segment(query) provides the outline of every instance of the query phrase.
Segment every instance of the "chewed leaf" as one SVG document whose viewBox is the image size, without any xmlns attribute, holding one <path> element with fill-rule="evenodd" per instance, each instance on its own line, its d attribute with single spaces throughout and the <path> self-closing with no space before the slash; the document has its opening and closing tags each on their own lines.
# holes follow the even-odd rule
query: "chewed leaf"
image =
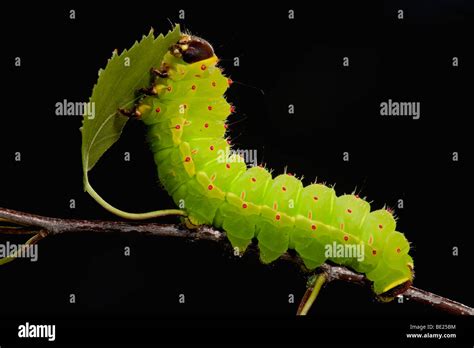
<svg viewBox="0 0 474 348">
<path fill-rule="evenodd" d="M 134 105 L 137 90 L 148 85 L 150 77 L 150 68 L 159 66 L 165 54 L 171 45 L 178 41 L 180 37 L 180 28 L 177 24 L 174 29 L 165 36 L 161 35 L 155 39 L 153 30 L 139 42 L 135 42 L 132 48 L 124 51 L 120 54 L 115 53 L 108 61 L 106 68 L 100 71 L 98 81 L 93 90 L 90 102 L 95 104 L 95 113 L 94 117 L 84 115 L 83 124 L 81 128 L 82 136 L 82 159 L 85 182 L 87 181 L 87 172 L 91 170 L 104 153 L 118 140 L 128 118 L 117 113 L 118 108 L 128 108 Z"/>
</svg>

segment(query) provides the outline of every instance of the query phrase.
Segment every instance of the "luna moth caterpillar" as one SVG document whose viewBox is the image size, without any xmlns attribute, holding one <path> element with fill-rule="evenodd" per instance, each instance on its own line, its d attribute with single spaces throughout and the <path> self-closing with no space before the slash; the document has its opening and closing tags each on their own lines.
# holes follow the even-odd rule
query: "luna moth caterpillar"
<svg viewBox="0 0 474 348">
<path fill-rule="evenodd" d="M 120 109 L 122 114 L 141 120 L 147 127 L 147 135 L 157 168 L 159 180 L 174 201 L 185 213 L 187 222 L 193 225 L 211 225 L 225 231 L 232 246 L 241 252 L 245 251 L 253 239 L 257 238 L 261 261 L 267 264 L 277 259 L 289 249 L 295 249 L 308 269 L 313 270 L 328 260 L 363 273 L 372 281 L 375 294 L 394 294 L 411 285 L 414 275 L 413 260 L 409 254 L 410 246 L 404 235 L 396 230 L 396 222 L 391 212 L 386 209 L 371 211 L 370 204 L 356 195 L 348 194 L 337 196 L 333 188 L 317 182 L 303 187 L 301 180 L 287 173 L 273 177 L 267 169 L 261 166 L 248 167 L 241 156 L 230 151 L 232 147 L 226 137 L 227 128 L 226 119 L 235 110 L 227 101 L 224 95 L 232 81 L 223 74 L 212 46 L 205 40 L 195 36 L 182 34 L 178 42 L 171 46 L 164 56 L 161 66 L 152 69 L 153 81 L 149 88 L 142 90 L 143 95 L 131 110 Z M 358 257 L 343 255 L 327 255 L 327 247 L 332 245 L 345 247 L 362 246 L 363 254 Z M 223 160 L 222 153 L 227 154 Z"/>
</svg>

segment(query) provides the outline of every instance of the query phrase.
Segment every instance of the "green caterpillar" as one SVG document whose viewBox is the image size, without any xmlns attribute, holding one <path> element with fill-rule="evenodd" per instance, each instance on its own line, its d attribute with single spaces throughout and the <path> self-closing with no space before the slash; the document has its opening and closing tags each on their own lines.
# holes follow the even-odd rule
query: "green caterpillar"
<svg viewBox="0 0 474 348">
<path fill-rule="evenodd" d="M 180 40 L 165 54 L 161 67 L 153 70 L 154 81 L 132 111 L 120 110 L 124 114 L 141 119 L 148 127 L 148 137 L 158 170 L 159 179 L 176 204 L 186 212 L 188 221 L 195 225 L 208 224 L 224 230 L 233 246 L 243 253 L 253 238 L 257 238 L 262 262 L 271 263 L 289 249 L 295 249 L 308 269 L 314 269 L 327 260 L 346 266 L 363 273 L 371 280 L 376 294 L 391 292 L 411 285 L 413 278 L 413 261 L 408 253 L 410 246 L 403 234 L 396 231 L 396 222 L 390 211 L 383 209 L 371 212 L 369 203 L 355 195 L 336 196 L 334 188 L 315 183 L 304 187 L 301 181 L 287 173 L 274 178 L 265 168 L 258 166 L 248 168 L 241 156 L 230 152 L 231 147 L 226 137 L 226 119 L 234 109 L 225 99 L 224 94 L 231 83 L 217 66 L 218 60 L 211 45 L 203 39 L 189 35 L 182 35 Z M 336 246 L 345 251 L 358 245 L 363 252 L 358 258 L 345 254 L 327 255 L 328 246 Z M 223 160 L 222 153 L 229 154 Z"/>
</svg>

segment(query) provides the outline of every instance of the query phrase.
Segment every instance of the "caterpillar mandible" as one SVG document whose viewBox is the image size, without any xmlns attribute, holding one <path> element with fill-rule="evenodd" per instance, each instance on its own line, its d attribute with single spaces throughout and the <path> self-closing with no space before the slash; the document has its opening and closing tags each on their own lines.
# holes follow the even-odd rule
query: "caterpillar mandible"
<svg viewBox="0 0 474 348">
<path fill-rule="evenodd" d="M 148 128 L 147 135 L 158 171 L 159 180 L 175 202 L 186 212 L 188 221 L 195 225 L 209 224 L 224 230 L 232 246 L 243 253 L 253 238 L 257 238 L 261 261 L 266 264 L 274 261 L 289 249 L 295 249 L 308 269 L 314 269 L 328 260 L 366 274 L 367 278 L 373 282 L 373 289 L 376 294 L 397 293 L 411 285 L 414 275 L 413 260 L 409 254 L 410 246 L 404 235 L 396 230 L 396 222 L 391 212 L 386 209 L 370 211 L 370 203 L 355 195 L 337 196 L 333 188 L 318 183 L 314 183 L 304 187 L 300 180 L 289 174 L 280 175 L 274 178 L 266 168 L 259 166 L 248 167 L 239 155 L 230 153 L 231 146 L 226 138 L 226 119 L 233 109 L 224 96 L 232 81 L 223 75 L 213 48 L 206 40 L 190 35 L 181 35 L 180 40 L 170 47 L 158 69 L 152 69 L 153 83 L 143 91 L 146 95 L 137 102 L 132 110 L 120 110 L 122 114 L 142 120 Z M 362 246 L 363 256 L 358 258 L 336 255 L 327 256 L 326 247 L 334 244 L 344 247 Z M 217 153 L 229 154 L 225 161 L 219 159 Z"/>
</svg>

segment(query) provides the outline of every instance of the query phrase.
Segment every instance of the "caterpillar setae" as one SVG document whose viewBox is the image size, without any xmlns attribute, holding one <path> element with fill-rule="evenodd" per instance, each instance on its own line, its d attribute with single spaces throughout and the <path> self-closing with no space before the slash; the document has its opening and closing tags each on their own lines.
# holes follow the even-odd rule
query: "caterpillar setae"
<svg viewBox="0 0 474 348">
<path fill-rule="evenodd" d="M 409 253 L 410 246 L 404 235 L 396 230 L 396 221 L 388 209 L 370 211 L 370 203 L 354 195 L 345 194 L 337 197 L 334 189 L 319 183 L 304 186 L 300 180 L 288 173 L 273 178 L 267 169 L 261 166 L 248 167 L 240 156 L 230 151 L 231 146 L 226 138 L 226 119 L 233 109 L 223 96 L 232 81 L 223 75 L 212 47 L 208 42 L 195 36 L 182 34 L 180 39 L 166 53 L 160 67 L 152 69 L 153 81 L 143 96 L 131 110 L 120 110 L 124 114 L 142 120 L 147 127 L 147 135 L 158 171 L 159 179 L 176 204 L 186 212 L 188 221 L 195 225 L 209 224 L 224 230 L 232 246 L 243 252 L 255 237 L 258 241 L 261 261 L 269 264 L 289 249 L 295 249 L 308 269 L 314 269 L 328 260 L 366 274 L 367 278 L 373 282 L 373 289 L 376 294 L 391 293 L 411 285 L 413 278 L 413 261 Z M 327 245 L 336 245 L 344 247 L 363 246 L 363 256 L 358 258 L 337 254 L 327 255 Z M 218 154 L 228 154 L 224 161 Z"/>
</svg>

